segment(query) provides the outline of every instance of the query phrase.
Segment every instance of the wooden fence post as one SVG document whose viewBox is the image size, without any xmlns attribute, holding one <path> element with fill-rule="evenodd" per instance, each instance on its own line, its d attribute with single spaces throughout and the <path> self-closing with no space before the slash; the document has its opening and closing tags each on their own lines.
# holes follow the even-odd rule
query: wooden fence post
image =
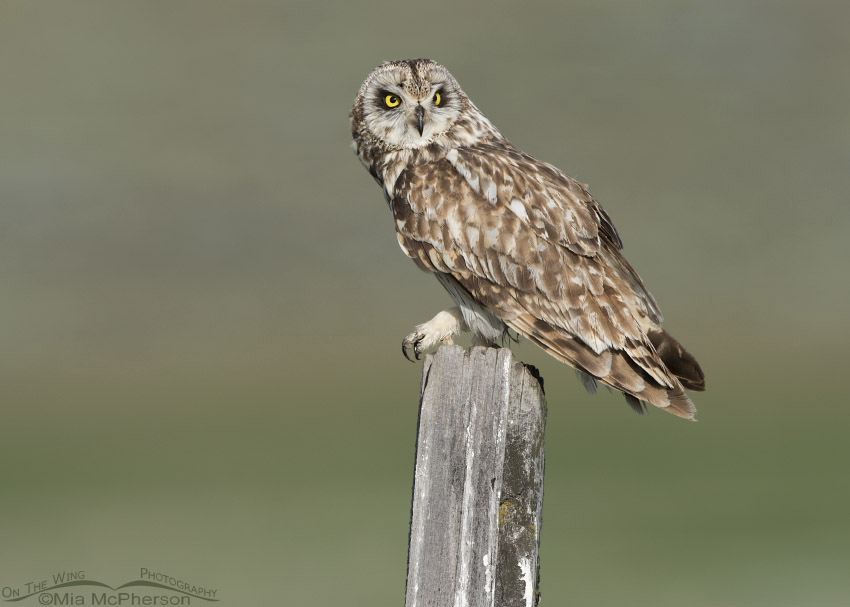
<svg viewBox="0 0 850 607">
<path fill-rule="evenodd" d="M 523 364 L 513 360 L 510 350 L 478 347 L 464 350 L 458 346 L 445 346 L 425 358 L 422 379 L 408 559 L 405 607 L 534 607 L 539 599 L 539 554 L 544 472 L 544 436 L 546 408 L 540 377 Z"/>
</svg>

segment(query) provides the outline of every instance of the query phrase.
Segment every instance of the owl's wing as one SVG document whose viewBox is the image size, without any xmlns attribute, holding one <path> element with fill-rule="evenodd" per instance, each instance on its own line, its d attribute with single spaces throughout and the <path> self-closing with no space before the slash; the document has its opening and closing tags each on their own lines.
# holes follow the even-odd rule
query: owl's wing
<svg viewBox="0 0 850 607">
<path fill-rule="evenodd" d="M 583 187 L 553 168 L 506 146 L 496 150 L 472 149 L 452 151 L 446 159 L 408 168 L 398 177 L 392 202 L 400 247 L 424 269 L 447 274 L 459 290 L 557 358 L 628 394 L 691 419 L 694 409 L 678 381 L 662 363 L 639 321 L 642 316 L 657 324 L 661 313 L 635 273 L 619 253 L 620 240 L 609 218 Z"/>
<path fill-rule="evenodd" d="M 548 240 L 566 247 L 575 253 L 592 256 L 599 251 L 600 237 L 616 249 L 622 249 L 621 239 L 606 212 L 590 195 L 584 186 L 561 172 L 556 167 L 540 161 L 509 145 L 493 144 L 480 144 L 473 147 L 453 149 L 446 158 L 477 194 L 481 194 L 490 204 L 505 206 L 524 220 L 526 224 Z"/>
<path fill-rule="evenodd" d="M 455 149 L 446 158 L 476 193 L 482 195 L 492 205 L 506 207 L 507 212 L 513 213 L 530 229 L 546 241 L 566 248 L 574 253 L 585 256 L 595 256 L 604 248 L 613 267 L 635 297 L 635 301 L 655 323 L 661 323 L 662 316 L 659 306 L 634 269 L 619 252 L 623 245 L 620 237 L 607 213 L 588 191 L 586 186 L 566 175 L 554 166 L 536 159 L 508 144 L 495 143 Z"/>
</svg>

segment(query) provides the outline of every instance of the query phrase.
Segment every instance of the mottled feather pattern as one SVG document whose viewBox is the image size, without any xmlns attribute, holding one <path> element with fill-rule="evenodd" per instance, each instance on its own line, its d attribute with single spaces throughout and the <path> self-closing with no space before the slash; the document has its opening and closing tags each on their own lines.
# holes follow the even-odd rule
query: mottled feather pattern
<svg viewBox="0 0 850 607">
<path fill-rule="evenodd" d="M 492 205 L 505 207 L 539 235 L 554 243 L 562 245 L 579 254 L 592 255 L 598 252 L 600 224 L 604 216 L 596 212 L 597 204 L 589 195 L 585 196 L 579 184 L 550 165 L 538 162 L 503 141 L 498 147 L 492 144 L 451 150 L 446 157 L 464 178 L 476 194 L 482 195 Z M 608 233 L 617 239 L 615 246 L 619 246 L 619 238 L 610 223 Z M 500 154 L 493 154 L 498 149 Z"/>
<path fill-rule="evenodd" d="M 696 410 L 682 388 L 704 389 L 704 377 L 695 359 L 660 326 L 661 312 L 636 272 L 620 253 L 622 242 L 608 215 L 584 186 L 553 167 L 513 147 L 474 106 L 446 70 L 428 59 L 381 65 L 364 83 L 352 112 L 352 130 L 359 158 L 383 187 L 392 212 L 400 246 L 422 270 L 436 273 L 466 317 L 470 327 L 488 338 L 509 327 L 589 377 L 624 392 L 633 408 L 635 400 L 645 401 L 691 420 Z M 411 131 L 412 119 L 399 128 L 398 117 L 378 135 L 373 131 L 381 115 L 364 117 L 369 96 L 381 88 L 370 80 L 406 87 L 399 89 L 411 105 L 427 103 L 437 86 L 458 110 L 427 109 L 435 125 L 426 132 L 420 119 L 421 143 Z M 393 128 L 403 129 L 403 133 L 388 137 Z M 480 316 L 477 330 L 472 316 Z"/>
<path fill-rule="evenodd" d="M 576 253 L 566 246 L 553 245 L 547 233 L 528 229 L 525 221 L 506 204 L 494 204 L 476 192 L 463 176 L 450 170 L 445 160 L 413 166 L 401 174 L 391 204 L 404 250 L 428 269 L 451 274 L 480 301 L 488 307 L 499 306 L 507 288 L 512 296 L 506 303 L 511 306 L 498 315 L 509 324 L 509 315 L 524 310 L 533 310 L 537 317 L 578 337 L 597 353 L 612 347 L 623 349 L 629 347 L 634 356 L 657 380 L 669 383 L 668 377 L 651 362 L 650 345 L 621 293 L 622 289 L 600 258 Z M 570 268 L 569 276 L 564 279 L 564 268 Z"/>
</svg>

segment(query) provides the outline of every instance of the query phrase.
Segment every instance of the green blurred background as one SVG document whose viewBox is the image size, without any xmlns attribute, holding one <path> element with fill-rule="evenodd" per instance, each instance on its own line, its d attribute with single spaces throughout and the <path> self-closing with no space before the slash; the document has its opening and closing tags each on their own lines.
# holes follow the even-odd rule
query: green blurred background
<svg viewBox="0 0 850 607">
<path fill-rule="evenodd" d="M 429 55 L 448 67 L 480 108 L 514 144 L 589 184 L 624 236 L 627 252 L 666 312 L 666 326 L 699 358 L 708 376 L 708 392 L 696 395 L 700 424 L 689 424 L 660 412 L 635 417 L 617 394 L 585 395 L 573 373 L 524 343 L 516 356 L 542 368 L 549 400 L 546 495 L 542 541 L 542 593 L 546 605 L 754 606 L 845 605 L 850 595 L 850 542 L 846 384 L 850 327 L 850 35 L 850 3 L 825 1 L 463 2 L 434 0 L 424 3 L 143 1 L 53 2 L 6 0 L 0 4 L 0 481 L 0 586 L 18 586 L 68 568 L 113 585 L 130 580 L 142 566 L 215 588 L 226 605 L 402 605 L 420 367 L 402 359 L 398 342 L 413 327 L 450 303 L 446 293 L 399 252 L 390 215 L 378 189 L 350 151 L 347 111 L 362 80 L 382 60 Z"/>
</svg>

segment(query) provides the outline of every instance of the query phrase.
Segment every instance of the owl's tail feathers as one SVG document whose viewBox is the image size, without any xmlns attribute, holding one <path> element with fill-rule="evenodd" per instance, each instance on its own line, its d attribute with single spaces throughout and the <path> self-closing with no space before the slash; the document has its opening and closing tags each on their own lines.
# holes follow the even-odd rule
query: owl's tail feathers
<svg viewBox="0 0 850 607">
<path fill-rule="evenodd" d="M 660 327 L 648 333 L 648 337 L 662 361 L 672 374 L 678 378 L 684 388 L 695 391 L 705 391 L 705 376 L 696 359 L 671 335 Z"/>
<path fill-rule="evenodd" d="M 507 322 L 512 328 L 546 351 L 550 355 L 580 371 L 580 379 L 582 375 L 592 376 L 582 381 L 587 389 L 591 378 L 624 393 L 628 405 L 641 414 L 644 410 L 641 401 L 649 403 L 682 418 L 693 420 L 696 409 L 679 382 L 672 378 L 673 386 L 662 385 L 648 375 L 624 350 L 608 349 L 598 354 L 586 345 L 564 331 L 541 320 L 522 315 Z M 656 359 L 658 367 L 662 366 L 661 360 Z"/>
</svg>

